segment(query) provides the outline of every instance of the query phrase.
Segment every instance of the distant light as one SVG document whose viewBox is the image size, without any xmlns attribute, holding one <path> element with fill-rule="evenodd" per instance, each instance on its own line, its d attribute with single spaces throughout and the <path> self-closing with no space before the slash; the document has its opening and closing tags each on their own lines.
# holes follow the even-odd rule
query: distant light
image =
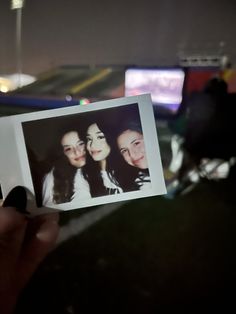
<svg viewBox="0 0 236 314">
<path fill-rule="evenodd" d="M 9 79 L 2 77 L 0 77 L 0 92 L 5 93 L 10 92 L 8 91 L 12 90 L 12 83 Z"/>
<path fill-rule="evenodd" d="M 12 0 L 11 3 L 11 9 L 21 9 L 22 8 L 24 4 L 24 0 Z"/>
<path fill-rule="evenodd" d="M 71 101 L 72 100 L 72 96 L 70 95 L 66 95 L 65 97 L 66 101 Z"/>
<path fill-rule="evenodd" d="M 22 87 L 28 85 L 36 81 L 36 78 L 30 75 L 24 74 L 13 74 L 9 75 L 1 75 L 0 78 L 0 86 L 3 85 L 7 86 L 9 91 L 11 91 L 17 89 L 19 86 L 19 82 L 21 86 Z"/>
<path fill-rule="evenodd" d="M 5 93 L 6 93 L 10 90 L 9 89 L 7 86 L 3 85 L 1 85 L 0 88 L 0 92 Z"/>
<path fill-rule="evenodd" d="M 89 99 L 85 98 L 81 99 L 80 98 L 79 104 L 82 105 L 86 105 L 90 103 Z"/>
</svg>

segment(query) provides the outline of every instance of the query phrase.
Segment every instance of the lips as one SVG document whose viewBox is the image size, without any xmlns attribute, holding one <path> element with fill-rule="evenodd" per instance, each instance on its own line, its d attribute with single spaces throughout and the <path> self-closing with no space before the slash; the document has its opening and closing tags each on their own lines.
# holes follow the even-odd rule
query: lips
<svg viewBox="0 0 236 314">
<path fill-rule="evenodd" d="M 142 163 L 142 161 L 144 158 L 144 156 L 141 157 L 137 159 L 132 161 L 134 163 L 132 164 L 138 165 L 141 161 Z"/>
<path fill-rule="evenodd" d="M 85 157 L 85 155 L 82 155 L 82 156 L 74 158 L 75 161 L 80 161 L 84 159 Z"/>
</svg>

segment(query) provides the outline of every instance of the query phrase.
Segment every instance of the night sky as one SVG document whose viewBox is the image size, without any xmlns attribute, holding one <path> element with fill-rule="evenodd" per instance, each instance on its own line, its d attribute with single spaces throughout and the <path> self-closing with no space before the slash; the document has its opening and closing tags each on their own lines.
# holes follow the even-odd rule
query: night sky
<svg viewBox="0 0 236 314">
<path fill-rule="evenodd" d="M 223 52 L 229 55 L 233 64 L 236 60 L 235 30 L 236 26 L 236 0 L 202 0 L 198 1 L 190 0 L 162 0 L 138 1 L 124 0 L 114 1 L 102 0 L 98 1 L 92 0 L 81 1 L 77 0 L 49 0 L 45 1 L 31 0 L 26 0 L 23 12 L 22 27 L 22 56 L 24 73 L 36 74 L 59 65 L 72 64 L 86 64 L 93 65 L 110 64 L 165 65 L 173 65 L 178 63 L 178 57 L 181 53 L 188 54 L 215 54 L 219 52 L 220 42 L 224 42 Z M 10 9 L 10 0 L 0 0 L 0 74 L 16 72 L 15 42 L 16 12 Z"/>
</svg>

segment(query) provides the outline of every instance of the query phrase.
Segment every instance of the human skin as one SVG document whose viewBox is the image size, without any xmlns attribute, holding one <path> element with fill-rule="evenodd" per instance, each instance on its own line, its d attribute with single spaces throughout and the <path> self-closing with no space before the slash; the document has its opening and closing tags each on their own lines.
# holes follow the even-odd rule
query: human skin
<svg viewBox="0 0 236 314">
<path fill-rule="evenodd" d="M 77 168 L 79 168 L 83 167 L 86 163 L 86 156 L 85 143 L 80 138 L 78 132 L 74 131 L 70 131 L 63 136 L 61 140 L 61 144 L 63 148 L 63 151 L 65 155 L 68 159 L 69 163 Z"/>
<path fill-rule="evenodd" d="M 143 136 L 142 134 L 136 131 L 132 130 L 126 130 L 119 135 L 117 139 L 117 144 L 120 152 L 124 159 L 128 164 L 132 166 L 143 170 L 148 168 L 148 164 L 147 161 L 145 148 Z"/>
<path fill-rule="evenodd" d="M 111 149 L 106 140 L 106 138 L 104 134 L 99 128 L 97 124 L 96 123 L 91 125 L 90 125 L 87 131 L 87 137 L 86 135 L 87 140 L 87 144 L 86 146 L 89 153 L 95 162 L 96 161 L 100 162 L 101 168 L 103 170 L 105 170 L 106 159 L 110 153 Z"/>
<path fill-rule="evenodd" d="M 0 207 L 0 314 L 8 314 L 13 313 L 18 298 L 21 292 L 28 282 L 30 278 L 41 262 L 54 246 L 59 230 L 58 221 L 59 217 L 57 213 L 53 214 L 46 214 L 30 219 L 21 213 L 19 213 L 15 207 Z"/>
</svg>

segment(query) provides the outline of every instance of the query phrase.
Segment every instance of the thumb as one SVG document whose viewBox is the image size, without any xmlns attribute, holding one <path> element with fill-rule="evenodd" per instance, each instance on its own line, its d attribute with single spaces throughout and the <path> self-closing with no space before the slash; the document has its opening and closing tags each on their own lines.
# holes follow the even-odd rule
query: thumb
<svg viewBox="0 0 236 314">
<path fill-rule="evenodd" d="M 23 288 L 26 284 L 30 278 L 41 262 L 52 249 L 54 247 L 59 231 L 59 227 L 58 223 L 59 217 L 58 213 L 51 214 L 47 214 L 36 217 L 32 219 L 28 222 L 25 239 L 25 244 L 22 250 L 18 263 L 17 274 L 19 289 Z"/>
</svg>

